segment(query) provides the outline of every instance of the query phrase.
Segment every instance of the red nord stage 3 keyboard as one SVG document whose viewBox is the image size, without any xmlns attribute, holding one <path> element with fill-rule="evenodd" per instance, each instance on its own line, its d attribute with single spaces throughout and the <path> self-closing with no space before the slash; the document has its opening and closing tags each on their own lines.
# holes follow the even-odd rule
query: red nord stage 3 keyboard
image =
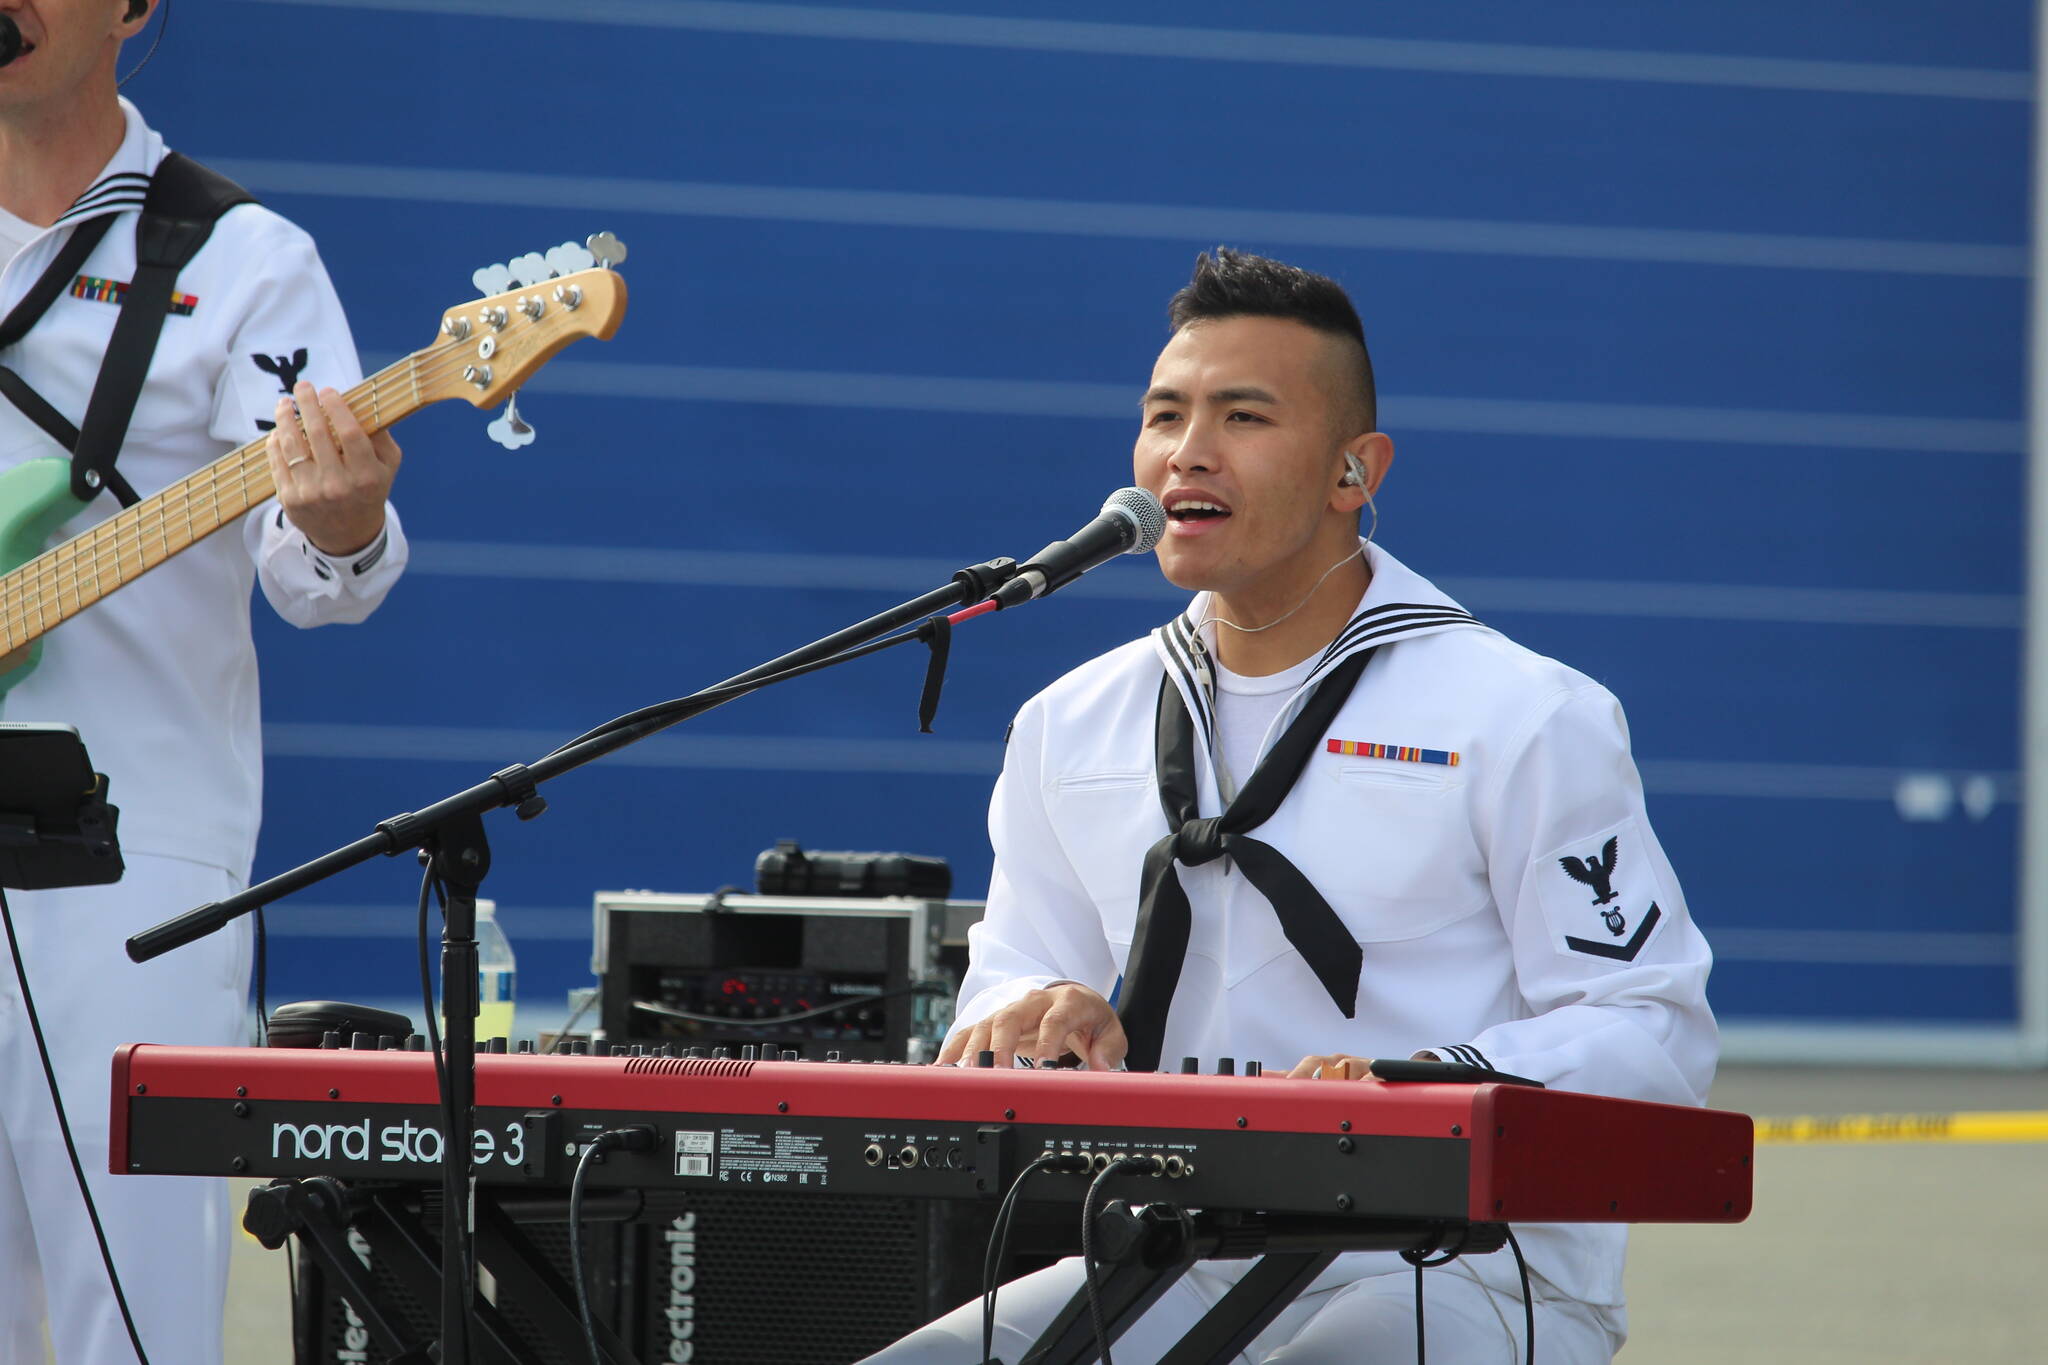
<svg viewBox="0 0 2048 1365">
<path fill-rule="evenodd" d="M 585 1176 L 589 1187 L 676 1191 L 745 1189 L 930 1198 L 996 1198 L 1035 1156 L 1157 1156 L 1157 1172 L 1110 1176 L 1107 1197 L 1203 1208 L 1492 1222 L 1740 1222 L 1751 1210 L 1753 1128 L 1747 1115 L 1504 1084 L 1294 1081 L 1278 1077 L 978 1069 L 879 1064 L 576 1056 L 478 1055 L 472 1156 L 477 1179 L 492 1186 L 567 1187 L 581 1149 L 603 1130 L 644 1125 L 655 1131 L 651 1150 L 611 1152 Z M 441 1142 L 432 1055 L 422 1052 L 182 1047 L 128 1044 L 114 1056 L 111 1169 L 117 1173 L 302 1176 L 417 1183 L 440 1180 Z M 1050 1173 L 1026 1182 L 1020 1198 L 1080 1201 L 1088 1180 Z"/>
</svg>

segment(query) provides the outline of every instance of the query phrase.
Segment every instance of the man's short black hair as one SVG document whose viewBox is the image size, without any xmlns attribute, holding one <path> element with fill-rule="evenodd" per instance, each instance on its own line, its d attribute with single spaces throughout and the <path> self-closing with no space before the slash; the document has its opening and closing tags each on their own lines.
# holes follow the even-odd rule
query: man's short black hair
<svg viewBox="0 0 2048 1365">
<path fill-rule="evenodd" d="M 1191 280 L 1169 300 L 1169 322 L 1172 333 L 1193 322 L 1245 316 L 1283 318 L 1326 334 L 1356 343 L 1356 379 L 1365 430 L 1376 430 L 1376 394 L 1371 362 L 1359 316 L 1343 288 L 1330 278 L 1276 260 L 1220 246 L 1213 253 L 1199 253 Z"/>
</svg>

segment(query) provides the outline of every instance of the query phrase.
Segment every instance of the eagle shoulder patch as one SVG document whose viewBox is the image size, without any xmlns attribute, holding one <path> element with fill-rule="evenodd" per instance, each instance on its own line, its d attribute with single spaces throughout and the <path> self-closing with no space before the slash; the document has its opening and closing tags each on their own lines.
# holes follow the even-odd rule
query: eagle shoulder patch
<svg viewBox="0 0 2048 1365">
<path fill-rule="evenodd" d="M 1670 898 L 1661 885 L 1637 821 L 1632 818 L 1537 857 L 1531 871 L 1553 943 L 1559 951 L 1622 963 L 1633 962 L 1658 935 L 1669 916 L 1659 903 Z"/>
</svg>

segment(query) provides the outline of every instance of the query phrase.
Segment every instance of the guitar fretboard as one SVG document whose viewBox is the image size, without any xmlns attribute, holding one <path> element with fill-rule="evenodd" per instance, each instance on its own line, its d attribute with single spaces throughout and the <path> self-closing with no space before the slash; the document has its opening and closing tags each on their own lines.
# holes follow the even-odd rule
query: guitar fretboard
<svg viewBox="0 0 2048 1365">
<path fill-rule="evenodd" d="M 26 646 L 60 624 L 200 540 L 237 521 L 275 493 L 264 438 L 245 445 L 0 577 L 0 657 Z M 410 355 L 350 389 L 344 397 L 366 430 L 375 433 L 397 422 L 446 392 L 422 389 L 422 378 L 439 354 L 452 348 L 444 345 Z"/>
</svg>

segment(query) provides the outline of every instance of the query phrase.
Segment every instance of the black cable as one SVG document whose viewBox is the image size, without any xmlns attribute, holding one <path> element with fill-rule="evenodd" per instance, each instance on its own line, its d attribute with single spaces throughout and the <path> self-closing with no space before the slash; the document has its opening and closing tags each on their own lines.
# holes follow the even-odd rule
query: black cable
<svg viewBox="0 0 2048 1365">
<path fill-rule="evenodd" d="M 296 1245 L 286 1245 L 284 1258 L 288 1285 L 288 1301 L 293 1307 L 295 1320 L 301 1303 L 297 1261 L 300 1247 Z"/>
<path fill-rule="evenodd" d="M 1525 1313 L 1525 1365 L 1535 1365 L 1535 1332 L 1533 1310 L 1533 1301 L 1527 1265 L 1512 1228 L 1503 1228 L 1507 1241 L 1514 1254 L 1520 1277 Z"/>
<path fill-rule="evenodd" d="M 433 1059 L 444 1138 L 442 1156 L 443 1163 L 462 1159 L 468 1148 L 470 1134 L 460 1131 L 448 1070 L 450 1059 L 444 1055 L 432 990 L 433 975 L 430 964 L 429 933 L 430 906 L 437 900 L 445 912 L 447 894 L 434 874 L 430 855 L 420 854 L 424 869 L 419 899 L 418 920 L 419 960 L 428 1051 Z M 469 1244 L 464 1219 L 444 1219 L 444 1231 L 451 1227 L 464 1279 L 462 1297 L 466 1311 L 471 1302 L 475 1281 L 474 1246 Z"/>
<path fill-rule="evenodd" d="M 569 1206 L 569 1236 L 573 1278 L 575 1282 L 579 1317 L 591 1365 L 606 1365 L 597 1345 L 594 1319 L 589 1302 L 587 1281 L 582 1252 L 583 1228 L 581 1214 L 584 1182 L 589 1167 L 606 1152 L 621 1149 L 644 1150 L 652 1146 L 654 1132 L 651 1127 L 641 1126 L 636 1128 L 608 1130 L 598 1135 L 581 1153 L 572 1179 Z"/>
<path fill-rule="evenodd" d="M 1416 1365 L 1426 1365 L 1426 1340 L 1423 1283 L 1423 1268 L 1421 1260 L 1413 1261 L 1414 1271 L 1416 1342 Z"/>
<path fill-rule="evenodd" d="M 428 1051 L 433 1060 L 437 1083 L 437 1092 L 451 1132 L 453 1126 L 452 1101 L 433 997 L 433 977 L 430 958 L 429 920 L 432 895 L 435 885 L 430 865 L 423 874 L 419 897 L 417 937 L 418 941 L 420 978 L 423 997 L 424 1028 L 428 1039 Z"/>
<path fill-rule="evenodd" d="M 579 1318 L 589 1358 L 593 1365 L 604 1365 L 596 1342 L 594 1322 L 589 1303 L 587 1280 L 582 1253 L 582 1203 L 585 1177 L 590 1166 L 610 1146 L 604 1141 L 614 1135 L 608 1131 L 591 1143 L 580 1156 L 572 1179 L 569 1206 L 569 1239 Z"/>
<path fill-rule="evenodd" d="M 149 1359 L 144 1350 L 112 1258 L 103 1227 L 84 1175 L 27 977 L 14 923 L 4 890 L 0 888 L 0 923 L 4 926 L 25 1013 L 29 1021 L 71 1167 L 93 1229 L 103 1263 L 130 1341 L 140 1365 L 149 1365 Z"/>
<path fill-rule="evenodd" d="M 158 28 L 157 34 L 141 61 L 124 77 L 117 81 L 117 90 L 123 87 L 139 73 L 148 63 L 160 45 L 167 31 L 170 11 L 170 0 L 162 0 L 159 9 L 163 16 Z"/>
<path fill-rule="evenodd" d="M 1460 1257 L 1470 1236 L 1469 1227 L 1457 1246 L 1432 1259 L 1428 1250 L 1412 1248 L 1400 1250 L 1399 1255 L 1415 1268 L 1415 1315 L 1417 1335 L 1417 1365 L 1426 1365 L 1426 1350 L 1422 1270 L 1446 1265 Z"/>
<path fill-rule="evenodd" d="M 254 987 L 257 1021 L 257 1046 L 267 1046 L 268 1036 L 267 1009 L 267 937 L 263 906 L 257 906 L 253 913 L 254 937 Z"/>
<path fill-rule="evenodd" d="M 938 983 L 918 983 L 907 987 L 874 995 L 855 996 L 795 1013 L 775 1017 L 744 1020 L 696 1013 L 651 1001 L 633 1000 L 630 1007 L 667 1018 L 734 1028 L 758 1028 L 779 1026 L 888 1000 L 919 995 L 949 995 L 951 989 Z"/>
<path fill-rule="evenodd" d="M 1026 1166 L 1013 1180 L 1000 1204 L 992 1227 L 984 1265 L 983 1286 L 983 1365 L 993 1365 L 993 1338 L 999 1270 L 1007 1257 L 1008 1237 L 1020 1191 L 1028 1178 L 1038 1171 L 1059 1165 L 1066 1158 L 1052 1153 L 1043 1153 Z"/>
<path fill-rule="evenodd" d="M 1094 1268 L 1093 1245 L 1094 1204 L 1105 1183 L 1111 1176 L 1129 1171 L 1158 1171 L 1159 1158 L 1140 1156 L 1126 1156 L 1111 1160 L 1092 1180 L 1083 1201 L 1082 1250 L 1085 1282 L 1093 1326 L 1098 1343 L 1101 1365 L 1112 1365 L 1109 1336 L 1106 1330 Z"/>
</svg>

